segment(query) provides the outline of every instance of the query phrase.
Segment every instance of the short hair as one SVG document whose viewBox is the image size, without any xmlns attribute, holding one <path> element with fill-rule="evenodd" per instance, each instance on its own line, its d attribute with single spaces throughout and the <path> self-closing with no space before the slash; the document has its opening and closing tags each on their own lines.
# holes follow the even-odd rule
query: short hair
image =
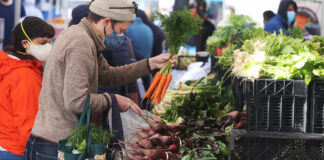
<svg viewBox="0 0 324 160">
<path fill-rule="evenodd" d="M 273 11 L 267 10 L 269 11 L 265 11 L 263 14 L 264 19 L 267 20 L 268 20 L 275 16 L 275 13 Z"/>
<path fill-rule="evenodd" d="M 90 13 L 89 13 L 87 18 L 89 19 L 87 20 L 94 22 L 94 23 L 98 23 L 101 19 L 104 19 L 104 17 L 96 14 L 90 11 Z"/>
</svg>

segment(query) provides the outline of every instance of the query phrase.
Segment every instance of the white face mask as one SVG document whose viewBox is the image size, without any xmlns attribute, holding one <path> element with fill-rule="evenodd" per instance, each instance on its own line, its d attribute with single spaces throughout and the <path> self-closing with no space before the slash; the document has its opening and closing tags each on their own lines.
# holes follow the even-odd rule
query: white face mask
<svg viewBox="0 0 324 160">
<path fill-rule="evenodd" d="M 51 51 L 52 47 L 53 46 L 48 43 L 44 44 L 45 45 L 41 45 L 31 44 L 29 41 L 30 47 L 30 51 L 29 49 L 30 54 L 34 56 L 35 58 L 41 62 L 46 62 L 47 59 Z"/>
</svg>

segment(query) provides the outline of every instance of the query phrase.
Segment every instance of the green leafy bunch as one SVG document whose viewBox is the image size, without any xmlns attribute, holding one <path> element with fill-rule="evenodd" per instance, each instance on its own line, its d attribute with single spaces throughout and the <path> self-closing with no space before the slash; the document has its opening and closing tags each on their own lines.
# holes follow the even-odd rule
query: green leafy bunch
<svg viewBox="0 0 324 160">
<path fill-rule="evenodd" d="M 168 42 L 169 47 L 172 54 L 173 55 L 177 54 L 179 49 L 181 45 L 183 45 L 189 41 L 190 37 L 196 34 L 198 34 L 202 27 L 199 25 L 203 22 L 202 21 L 199 17 L 192 17 L 192 12 L 188 9 L 185 7 L 183 11 L 177 11 L 171 12 L 169 16 L 161 14 L 162 13 L 157 13 L 157 18 L 161 20 L 161 26 L 166 33 L 166 38 Z"/>
<path fill-rule="evenodd" d="M 316 50 L 320 55 L 324 55 L 324 36 L 313 36 L 313 39 L 310 41 L 306 41 L 305 43 L 309 46 L 307 47 L 313 50 Z"/>
<path fill-rule="evenodd" d="M 293 28 L 289 28 L 286 32 L 286 34 L 290 36 L 290 37 L 303 39 L 303 33 L 301 29 L 297 27 Z"/>
<path fill-rule="evenodd" d="M 207 40 L 207 51 L 211 52 L 209 53 L 214 53 L 217 47 L 223 48 L 232 41 L 237 34 L 239 32 L 232 26 L 228 26 L 226 27 L 219 27 L 217 31 L 214 32 L 212 36 L 210 36 Z"/>
<path fill-rule="evenodd" d="M 294 54 L 298 53 L 298 50 L 303 47 L 303 39 L 299 38 L 292 38 L 294 37 L 284 35 L 284 34 L 281 29 L 279 36 L 278 34 L 277 36 L 275 33 L 268 36 L 267 36 L 266 40 L 265 53 L 271 56 L 278 56 L 284 54 Z"/>
<path fill-rule="evenodd" d="M 201 79 L 196 81 L 195 83 L 191 83 L 188 88 L 191 92 L 182 96 L 178 96 L 174 98 L 171 102 L 171 107 L 166 109 L 166 113 L 161 117 L 169 122 L 175 122 L 178 117 L 182 117 L 186 121 L 188 122 L 192 120 L 206 119 L 210 119 L 217 120 L 220 116 L 225 114 L 229 112 L 233 109 L 232 105 L 234 100 L 233 101 L 233 96 L 231 86 L 222 86 L 222 83 L 218 81 L 215 82 L 216 76 L 212 77 L 205 77 Z"/>
<path fill-rule="evenodd" d="M 231 15 L 228 20 L 219 26 L 218 26 L 216 31 L 214 31 L 213 35 L 208 38 L 207 43 L 207 51 L 212 54 L 215 52 L 216 48 L 223 48 L 231 43 L 234 43 L 237 47 L 241 47 L 242 46 L 244 41 L 248 39 L 252 38 L 255 28 L 256 23 L 249 16 L 241 15 Z"/>
<path fill-rule="evenodd" d="M 85 124 L 78 127 L 73 128 L 70 132 L 71 132 L 72 136 L 69 137 L 68 140 L 67 144 L 72 145 L 74 141 L 75 145 L 75 147 L 80 153 L 84 153 L 86 151 L 87 131 L 87 127 Z M 101 126 L 95 124 L 91 124 L 90 127 L 91 128 L 90 131 L 91 136 L 92 144 L 101 144 L 106 145 L 110 143 L 112 138 L 113 138 L 113 132 L 112 134 L 109 130 L 105 129 Z"/>
</svg>

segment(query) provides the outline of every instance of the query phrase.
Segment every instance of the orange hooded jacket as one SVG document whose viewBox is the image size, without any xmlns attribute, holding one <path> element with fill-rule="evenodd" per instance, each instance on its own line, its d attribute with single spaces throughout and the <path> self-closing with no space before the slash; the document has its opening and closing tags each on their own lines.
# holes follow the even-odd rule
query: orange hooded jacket
<svg viewBox="0 0 324 160">
<path fill-rule="evenodd" d="M 41 87 L 42 79 L 42 73 L 41 69 L 42 65 L 39 61 L 35 60 L 17 60 L 10 57 L 4 52 L 0 51 L 0 146 L 9 152 L 18 155 L 24 155 L 24 150 L 32 129 L 36 115 L 38 111 L 38 100 Z"/>
</svg>

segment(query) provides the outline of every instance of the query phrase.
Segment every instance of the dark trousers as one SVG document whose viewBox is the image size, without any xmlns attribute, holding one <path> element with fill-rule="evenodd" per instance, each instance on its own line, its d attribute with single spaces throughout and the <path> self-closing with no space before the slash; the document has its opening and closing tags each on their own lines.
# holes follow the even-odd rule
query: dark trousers
<svg viewBox="0 0 324 160">
<path fill-rule="evenodd" d="M 26 160 L 57 160 L 58 154 L 58 145 L 54 143 L 49 142 L 40 138 L 39 138 L 32 136 L 31 135 L 27 143 L 25 151 L 25 156 Z"/>
</svg>

